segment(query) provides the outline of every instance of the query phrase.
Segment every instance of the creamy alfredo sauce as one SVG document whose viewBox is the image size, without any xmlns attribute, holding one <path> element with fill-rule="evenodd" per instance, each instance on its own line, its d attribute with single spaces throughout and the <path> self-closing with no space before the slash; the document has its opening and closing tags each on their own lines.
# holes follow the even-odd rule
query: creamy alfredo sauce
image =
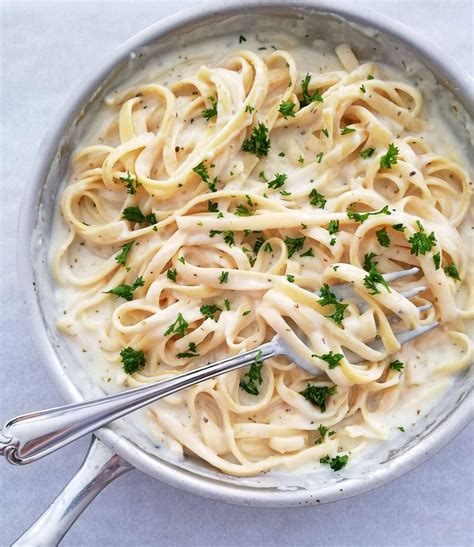
<svg viewBox="0 0 474 547">
<path fill-rule="evenodd" d="M 417 73 L 418 86 L 404 74 L 379 63 L 360 63 L 346 44 L 335 49 L 319 39 L 310 43 L 283 34 L 262 42 L 258 35 L 235 36 L 159 56 L 113 91 L 88 121 L 63 191 L 61 218 L 58 213 L 53 230 L 52 263 L 58 282 L 58 328 L 67 335 L 88 375 L 107 392 L 152 382 L 260 344 L 276 333 L 289 337 L 286 320 L 289 316 L 310 340 L 311 348 L 299 348 L 314 360 L 314 375 L 297 369 L 285 358 L 277 358 L 196 386 L 130 416 L 125 432 L 133 438 L 134 427 L 144 431 L 165 457 L 180 459 L 183 453 L 195 454 L 229 475 L 250 476 L 265 471 L 306 470 L 353 473 L 351 468 L 383 442 L 404 434 L 437 403 L 472 357 L 472 343 L 465 333 L 472 311 L 472 280 L 467 269 L 472 257 L 466 255 L 472 222 L 466 218 L 470 193 L 463 154 L 425 94 L 435 95 L 431 77 Z M 326 305 L 314 292 L 324 287 L 345 282 L 353 283 L 368 308 L 363 314 L 351 300 Z M 400 349 L 394 341 L 393 331 L 428 323 L 440 319 L 443 327 Z M 395 285 L 390 292 L 383 284 L 369 285 L 377 274 L 417 265 L 423 273 Z M 410 301 L 399 293 L 422 283 L 428 290 Z M 343 356 L 345 347 L 367 360 L 363 366 L 352 363 Z M 367 344 L 377 335 L 387 349 L 375 353 Z M 415 307 L 430 302 L 436 306 L 420 314 Z M 397 316 L 400 323 L 387 323 L 385 316 Z"/>
</svg>

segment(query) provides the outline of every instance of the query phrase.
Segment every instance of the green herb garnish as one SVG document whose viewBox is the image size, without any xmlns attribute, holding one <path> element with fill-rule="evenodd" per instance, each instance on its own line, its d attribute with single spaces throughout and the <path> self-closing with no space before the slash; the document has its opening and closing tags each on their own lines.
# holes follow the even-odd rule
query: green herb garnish
<svg viewBox="0 0 474 547">
<path fill-rule="evenodd" d="M 381 246 L 385 247 L 389 247 L 391 243 L 391 241 L 386 229 L 387 228 L 383 228 L 377 231 L 376 232 L 376 236 L 378 241 Z"/>
<path fill-rule="evenodd" d="M 123 245 L 121 248 L 121 251 L 117 254 L 115 258 L 116 262 L 124 266 L 126 265 L 126 260 L 129 253 L 134 243 L 133 241 Z"/>
<path fill-rule="evenodd" d="M 253 128 L 250 137 L 244 141 L 242 147 L 242 151 L 254 154 L 259 158 L 267 156 L 271 145 L 270 139 L 268 137 L 268 129 L 261 121 L 258 125 Z"/>
<path fill-rule="evenodd" d="M 219 283 L 222 284 L 226 283 L 228 282 L 228 278 L 229 272 L 225 271 L 226 272 L 222 272 L 219 278 Z"/>
<path fill-rule="evenodd" d="M 436 242 L 436 238 L 434 232 L 429 235 L 425 232 L 424 228 L 418 219 L 416 222 L 418 228 L 418 232 L 414 233 L 408 240 L 411 246 L 411 254 L 414 254 L 415 256 L 424 255 L 428 252 L 435 246 Z"/>
<path fill-rule="evenodd" d="M 372 156 L 376 149 L 372 147 L 367 148 L 367 149 L 360 152 L 359 155 L 364 159 L 370 158 Z"/>
<path fill-rule="evenodd" d="M 395 147 L 393 143 L 390 143 L 387 151 L 385 155 L 380 158 L 380 169 L 384 168 L 391 169 L 391 167 L 397 163 L 398 153 L 399 155 L 399 148 Z"/>
<path fill-rule="evenodd" d="M 219 307 L 214 304 L 205 304 L 200 307 L 200 312 L 206 317 L 214 320 L 217 321 L 215 317 L 214 318 L 215 314 L 219 311 L 223 311 Z"/>
<path fill-rule="evenodd" d="M 175 335 L 176 333 L 180 337 L 184 336 L 185 332 L 189 326 L 188 322 L 186 321 L 181 313 L 178 313 L 177 319 L 168 328 L 164 333 L 164 336 Z"/>
<path fill-rule="evenodd" d="M 326 405 L 328 398 L 336 393 L 336 386 L 320 386 L 312 385 L 308 383 L 306 388 L 299 393 L 302 395 L 310 402 L 319 407 L 322 413 L 326 412 Z"/>
<path fill-rule="evenodd" d="M 302 81 L 301 80 L 302 98 L 300 102 L 302 108 L 316 101 L 323 103 L 323 98 L 317 89 L 313 94 L 310 94 L 308 90 L 311 79 L 311 77 L 308 72 Z"/>
<path fill-rule="evenodd" d="M 144 352 L 139 350 L 136 350 L 131 347 L 127 347 L 120 350 L 120 355 L 122 359 L 122 367 L 125 373 L 130 375 L 144 368 L 146 364 L 146 358 Z"/>
<path fill-rule="evenodd" d="M 217 103 L 218 105 L 217 99 L 211 96 L 207 99 L 211 102 L 212 106 L 209 108 L 203 110 L 202 112 L 202 116 L 208 121 L 213 117 L 217 115 Z"/>
<path fill-rule="evenodd" d="M 404 363 L 397 359 L 389 364 L 389 368 L 400 372 L 404 369 Z"/>
<path fill-rule="evenodd" d="M 141 185 L 137 180 L 137 179 L 130 174 L 128 170 L 127 171 L 127 175 L 126 177 L 120 176 L 120 181 L 126 184 L 127 192 L 130 194 L 135 195 L 136 193 L 137 188 Z"/>
<path fill-rule="evenodd" d="M 336 457 L 331 459 L 328 455 L 320 459 L 320 463 L 327 464 L 329 464 L 332 470 L 334 471 L 338 471 L 345 467 L 347 464 L 349 457 L 348 455 L 342 455 L 344 456 L 337 455 Z"/>
<path fill-rule="evenodd" d="M 369 216 L 380 215 L 378 214 L 392 215 L 388 208 L 388 204 L 381 209 L 382 210 L 376 211 L 363 213 L 359 213 L 352 210 L 347 209 L 347 214 L 348 218 L 356 221 L 362 223 L 367 220 Z"/>
<path fill-rule="evenodd" d="M 337 324 L 342 327 L 342 322 L 344 317 L 344 313 L 349 304 L 344 304 L 338 300 L 334 293 L 330 291 L 330 288 L 328 284 L 324 284 L 321 288 L 320 293 L 321 298 L 317 302 L 322 306 L 332 305 L 335 307 L 335 311 L 332 314 L 324 316 L 331 319 Z"/>
<path fill-rule="evenodd" d="M 461 279 L 458 271 L 454 263 L 444 266 L 443 271 L 444 269 L 445 274 L 454 279 L 461 281 Z"/>
<path fill-rule="evenodd" d="M 279 108 L 279 112 L 282 114 L 285 119 L 288 119 L 288 117 L 294 117 L 295 115 L 294 108 L 296 107 L 295 103 L 294 103 L 290 101 L 282 101 L 280 104 Z"/>
<path fill-rule="evenodd" d="M 309 195 L 310 200 L 310 204 L 314 206 L 319 208 L 324 209 L 325 205 L 327 202 L 326 198 L 315 189 L 312 189 Z"/>
<path fill-rule="evenodd" d="M 275 173 L 274 177 L 276 177 L 272 180 L 267 182 L 269 190 L 270 189 L 276 189 L 282 187 L 285 182 L 287 178 L 286 174 Z"/>
<path fill-rule="evenodd" d="M 284 241 L 284 242 L 287 247 L 288 251 L 288 258 L 289 258 L 298 251 L 302 249 L 306 238 L 307 237 L 303 236 L 298 238 L 294 238 L 286 237 Z"/>
<path fill-rule="evenodd" d="M 118 297 L 124 298 L 125 300 L 130 301 L 133 299 L 133 292 L 139 287 L 143 286 L 144 282 L 142 277 L 137 277 L 132 285 L 122 284 L 106 292 L 107 293 L 113 294 Z"/>
<path fill-rule="evenodd" d="M 197 351 L 197 347 L 195 343 L 194 342 L 190 342 L 188 346 L 188 350 L 185 352 L 181 352 L 176 355 L 177 358 L 189 358 L 196 357 L 200 355 Z"/>
<path fill-rule="evenodd" d="M 141 224 L 148 224 L 152 225 L 158 223 L 154 212 L 147 215 L 143 214 L 139 206 L 135 206 L 133 207 L 128 207 L 124 209 L 123 214 L 123 218 L 130 221 Z"/>
<path fill-rule="evenodd" d="M 258 395 L 259 391 L 258 387 L 262 384 L 263 380 L 261 375 L 261 371 L 263 366 L 263 362 L 261 360 L 262 351 L 260 349 L 256 354 L 254 363 L 252 363 L 250 367 L 243 377 L 240 381 L 239 385 L 243 390 L 252 395 Z"/>
</svg>

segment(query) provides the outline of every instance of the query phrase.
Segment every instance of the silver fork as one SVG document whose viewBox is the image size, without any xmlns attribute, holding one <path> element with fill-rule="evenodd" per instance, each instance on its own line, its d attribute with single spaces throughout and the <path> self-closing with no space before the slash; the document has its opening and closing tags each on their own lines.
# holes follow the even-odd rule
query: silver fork
<svg viewBox="0 0 474 547">
<path fill-rule="evenodd" d="M 258 360 L 264 360 L 279 355 L 284 355 L 290 358 L 295 364 L 308 371 L 308 363 L 277 334 L 272 340 L 248 351 L 159 382 L 89 401 L 54 408 L 23 415 L 12 419 L 4 425 L 0 437 L 0 452 L 11 464 L 25 464 L 33 462 L 114 420 L 157 400 L 211 378 L 246 366 Z M 340 284 L 330 288 L 338 299 L 349 298 L 358 305 L 362 312 L 366 309 L 366 303 L 353 292 L 351 284 Z M 416 329 L 399 332 L 396 337 L 401 345 L 437 327 L 438 323 L 434 322 Z M 418 273 L 418 268 L 389 273 L 383 276 L 388 283 Z M 420 286 L 400 294 L 410 298 L 426 289 Z M 381 341 L 376 341 L 370 346 L 377 350 L 381 345 Z M 417 308 L 421 311 L 431 308 L 431 303 Z M 361 362 L 360 357 L 352 355 L 351 362 Z M 314 375 L 314 366 L 309 370 Z"/>
</svg>

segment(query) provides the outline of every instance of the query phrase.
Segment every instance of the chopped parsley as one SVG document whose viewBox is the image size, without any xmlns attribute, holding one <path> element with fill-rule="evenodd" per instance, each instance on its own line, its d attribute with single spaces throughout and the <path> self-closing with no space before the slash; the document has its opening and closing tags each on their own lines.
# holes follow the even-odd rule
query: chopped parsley
<svg viewBox="0 0 474 547">
<path fill-rule="evenodd" d="M 307 73 L 304 78 L 301 82 L 302 98 L 300 102 L 301 106 L 304 107 L 312 103 L 316 101 L 323 103 L 323 98 L 318 90 L 317 90 L 312 94 L 309 93 L 309 85 L 311 80 L 311 76 Z"/>
<path fill-rule="evenodd" d="M 164 332 L 164 336 L 175 335 L 176 333 L 180 337 L 184 336 L 185 332 L 189 326 L 188 322 L 186 321 L 181 313 L 178 314 L 176 321 L 170 325 L 166 331 Z"/>
<path fill-rule="evenodd" d="M 318 355 L 314 354 L 312 356 L 320 359 L 328 363 L 329 369 L 333 369 L 339 366 L 341 360 L 344 356 L 343 354 L 337 353 L 333 353 L 331 350 L 327 353 L 322 355 Z"/>
<path fill-rule="evenodd" d="M 391 241 L 386 229 L 387 228 L 383 228 L 377 231 L 376 232 L 376 236 L 378 241 L 380 245 L 384 247 L 388 247 L 391 245 Z"/>
<path fill-rule="evenodd" d="M 404 363 L 397 359 L 389 364 L 389 368 L 400 372 L 404 369 Z"/>
<path fill-rule="evenodd" d="M 229 272 L 225 271 L 223 272 L 222 272 L 219 278 L 219 283 L 222 284 L 223 284 L 228 282 L 228 278 Z"/>
<path fill-rule="evenodd" d="M 315 444 L 322 444 L 326 435 L 330 436 L 335 435 L 336 432 L 334 430 L 330 431 L 329 432 L 329 428 L 321 424 L 317 428 L 320 435 L 320 436 L 317 440 L 316 438 Z"/>
<path fill-rule="evenodd" d="M 136 350 L 131 347 L 127 347 L 120 350 L 120 355 L 122 359 L 122 367 L 125 373 L 130 375 L 144 368 L 146 364 L 146 358 L 144 352 L 139 350 Z"/>
<path fill-rule="evenodd" d="M 454 263 L 444 266 L 443 271 L 444 269 L 445 274 L 454 279 L 461 281 L 461 279 L 458 271 Z"/>
<path fill-rule="evenodd" d="M 223 311 L 219 307 L 214 304 L 205 304 L 200 307 L 200 312 L 206 317 L 214 320 L 217 321 L 217 319 L 213 316 L 219 311 Z"/>
<path fill-rule="evenodd" d="M 247 41 L 245 37 L 242 35 L 240 35 L 239 38 L 239 44 L 240 44 Z"/>
<path fill-rule="evenodd" d="M 300 253 L 300 257 L 315 257 L 312 246 L 308 250 L 301 254 Z"/>
<path fill-rule="evenodd" d="M 208 212 L 217 213 L 219 212 L 218 203 L 216 202 L 208 201 Z"/>
<path fill-rule="evenodd" d="M 269 242 L 266 242 L 263 248 L 264 252 L 269 252 L 267 253 L 273 252 L 273 248 Z"/>
<path fill-rule="evenodd" d="M 169 269 L 168 271 L 167 269 L 167 274 L 166 274 L 168 279 L 174 282 L 176 282 L 177 278 L 177 270 L 175 269 Z"/>
<path fill-rule="evenodd" d="M 366 89 L 364 85 L 362 84 L 359 89 L 360 89 L 361 92 L 364 93 L 366 92 Z"/>
<path fill-rule="evenodd" d="M 133 299 L 133 292 L 139 287 L 143 286 L 144 282 L 142 277 L 137 277 L 132 285 L 122 284 L 106 292 L 109 294 L 113 294 L 118 297 L 124 298 L 125 300 L 130 301 Z"/>
<path fill-rule="evenodd" d="M 355 128 L 351 128 L 347 126 L 343 128 L 341 128 L 341 135 L 345 135 L 356 131 L 356 129 Z"/>
<path fill-rule="evenodd" d="M 235 245 L 234 232 L 229 230 L 223 232 L 220 230 L 210 230 L 209 234 L 211 238 L 215 238 L 214 237 L 219 234 L 223 234 L 223 238 L 225 243 L 231 247 Z"/>
<path fill-rule="evenodd" d="M 373 80 L 374 78 L 374 76 L 370 74 L 367 76 L 367 80 Z"/>
<path fill-rule="evenodd" d="M 380 158 L 380 169 L 384 168 L 391 169 L 393 165 L 397 164 L 398 153 L 399 155 L 399 148 L 395 147 L 393 143 L 389 143 L 387 153 Z"/>
<path fill-rule="evenodd" d="M 216 183 L 217 181 L 217 177 L 211 182 L 207 168 L 204 161 L 203 161 L 191 170 L 200 176 L 202 181 L 208 186 L 210 191 L 215 192 L 217 191 Z"/>
<path fill-rule="evenodd" d="M 197 351 L 197 347 L 195 343 L 190 341 L 187 352 L 181 352 L 176 355 L 177 358 L 189 358 L 196 357 L 200 355 Z"/>
<path fill-rule="evenodd" d="M 376 263 L 372 262 L 371 268 L 368 271 L 368 275 L 364 277 L 364 282 L 363 280 L 364 285 L 370 292 L 369 294 L 373 295 L 377 294 L 381 294 L 381 292 L 375 283 L 378 283 L 382 285 L 386 288 L 388 292 L 391 292 L 389 287 L 382 275 L 378 271 L 376 268 Z"/>
<path fill-rule="evenodd" d="M 343 456 L 338 455 L 334 458 L 331 459 L 328 455 L 320 459 L 320 463 L 329 465 L 333 471 L 338 471 L 345 467 L 347 464 L 349 457 L 348 455 L 341 455 Z"/>
<path fill-rule="evenodd" d="M 418 219 L 416 222 L 418 228 L 418 232 L 414 233 L 408 240 L 411 246 L 411 254 L 414 254 L 415 256 L 424 255 L 428 252 L 435 246 L 436 242 L 436 238 L 434 232 L 429 235 L 425 232 L 424 228 Z"/>
<path fill-rule="evenodd" d="M 240 216 L 250 216 L 255 212 L 249 209 L 245 206 L 243 204 L 239 204 L 236 208 L 234 212 L 235 215 Z"/>
<path fill-rule="evenodd" d="M 294 103 L 290 101 L 282 101 L 279 106 L 279 112 L 282 114 L 285 119 L 288 119 L 288 117 L 294 117 L 295 115 L 294 108 L 296 107 L 295 103 Z"/>
<path fill-rule="evenodd" d="M 130 174 L 128 170 L 127 171 L 127 175 L 126 177 L 120 176 L 120 181 L 126 184 L 127 192 L 128 193 L 133 195 L 136 194 L 136 190 L 141 184 L 137 181 L 135 177 Z"/>
<path fill-rule="evenodd" d="M 227 299 L 225 299 L 224 302 L 225 309 L 228 311 L 230 311 L 231 307 L 230 306 L 230 301 Z"/>
<path fill-rule="evenodd" d="M 126 260 L 129 253 L 134 243 L 132 240 L 131 242 L 127 243 L 122 246 L 120 251 L 116 256 L 115 258 L 116 262 L 124 266 L 126 265 Z"/>
<path fill-rule="evenodd" d="M 315 405 L 319 407 L 322 413 L 326 412 L 326 404 L 330 396 L 334 395 L 336 392 L 336 386 L 320 386 L 312 385 L 308 383 L 306 388 L 299 393 L 302 395 L 310 402 Z"/>
<path fill-rule="evenodd" d="M 217 103 L 218 105 L 217 99 L 211 96 L 207 98 L 211 103 L 211 108 L 204 109 L 202 112 L 202 116 L 208 121 L 213 117 L 217 115 Z"/>
<path fill-rule="evenodd" d="M 339 232 L 340 228 L 339 224 L 339 220 L 330 220 L 328 224 L 328 228 L 327 229 L 330 235 L 332 235 L 338 232 Z"/>
<path fill-rule="evenodd" d="M 298 251 L 302 249 L 306 238 L 307 237 L 303 236 L 298 238 L 294 238 L 286 237 L 284 241 L 284 242 L 287 247 L 288 251 L 288 258 L 289 258 Z"/>
<path fill-rule="evenodd" d="M 183 264 L 185 264 L 185 259 L 182 255 L 182 257 L 178 257 L 178 261 L 179 261 Z"/>
<path fill-rule="evenodd" d="M 437 271 L 440 267 L 441 261 L 441 257 L 440 252 L 437 252 L 437 253 L 433 255 L 433 260 L 435 267 L 435 268 Z"/>
<path fill-rule="evenodd" d="M 324 316 L 331 319 L 337 324 L 342 327 L 342 322 L 344 317 L 344 313 L 349 304 L 344 304 L 338 300 L 335 294 L 331 292 L 328 284 L 324 284 L 321 288 L 320 293 L 321 298 L 317 302 L 322 306 L 332 305 L 335 307 L 335 311 L 332 314 Z"/>
<path fill-rule="evenodd" d="M 398 429 L 398 430 L 402 432 L 405 432 L 405 428 L 401 426 L 400 426 L 396 428 Z"/>
<path fill-rule="evenodd" d="M 242 147 L 242 151 L 254 154 L 259 158 L 267 156 L 271 145 L 270 139 L 268 137 L 268 129 L 261 121 L 258 125 L 253 128 L 250 137 L 244 141 Z"/>
<path fill-rule="evenodd" d="M 323 152 L 321 152 L 316 155 L 316 160 L 318 164 L 320 164 L 324 155 Z"/>
<path fill-rule="evenodd" d="M 327 128 L 322 128 L 321 131 L 328 139 L 329 137 L 329 133 Z"/>
<path fill-rule="evenodd" d="M 255 107 L 254 107 L 249 104 L 247 104 L 245 108 L 245 112 L 250 113 L 252 113 L 255 109 Z"/>
<path fill-rule="evenodd" d="M 308 197 L 310 198 L 310 204 L 314 206 L 319 208 L 324 209 L 325 206 L 327 202 L 326 198 L 315 189 L 312 189 Z"/>
<path fill-rule="evenodd" d="M 303 164 L 305 160 L 303 156 L 301 154 L 298 159 L 298 162 L 302 164 Z"/>
<path fill-rule="evenodd" d="M 123 218 L 130 221 L 141 224 L 148 224 L 152 225 L 158 223 L 154 212 L 147 215 L 143 214 L 139 206 L 135 206 L 133 207 L 128 207 L 124 209 L 123 214 Z"/>
<path fill-rule="evenodd" d="M 391 213 L 388 208 L 388 204 L 381 209 L 382 210 L 376 211 L 363 213 L 359 213 L 352 210 L 347 209 L 347 215 L 349 219 L 354 220 L 361 223 L 365 222 L 368 218 L 370 216 L 382 214 L 391 215 Z"/>
<path fill-rule="evenodd" d="M 287 282 L 294 283 L 295 279 L 295 276 L 293 275 L 290 274 L 286 275 L 286 279 L 289 281 Z"/>
<path fill-rule="evenodd" d="M 392 226 L 393 229 L 400 232 L 404 232 L 406 228 L 403 224 L 404 223 L 397 223 Z"/>
<path fill-rule="evenodd" d="M 252 363 L 248 370 L 240 381 L 239 385 L 243 390 L 252 395 L 258 395 L 259 391 L 258 387 L 263 383 L 261 372 L 263 366 L 263 362 L 261 360 L 262 351 L 260 349 L 256 354 L 254 363 Z"/>
<path fill-rule="evenodd" d="M 378 255 L 372 252 L 371 253 L 365 254 L 364 257 L 363 269 L 366 271 L 370 271 L 372 268 L 376 268 L 377 263 L 373 259 Z"/>
<path fill-rule="evenodd" d="M 360 152 L 359 155 L 364 159 L 370 158 L 372 156 L 376 149 L 372 147 L 367 148 L 367 149 Z"/>
<path fill-rule="evenodd" d="M 283 190 L 279 192 L 281 193 L 280 194 L 283 196 L 287 196 L 291 195 L 291 192 L 285 191 L 287 190 Z"/>
<path fill-rule="evenodd" d="M 287 178 L 287 175 L 282 173 L 275 173 L 274 177 L 276 177 L 272 180 L 267 182 L 269 190 L 270 189 L 275 189 L 279 188 L 284 185 L 285 182 Z"/>
</svg>

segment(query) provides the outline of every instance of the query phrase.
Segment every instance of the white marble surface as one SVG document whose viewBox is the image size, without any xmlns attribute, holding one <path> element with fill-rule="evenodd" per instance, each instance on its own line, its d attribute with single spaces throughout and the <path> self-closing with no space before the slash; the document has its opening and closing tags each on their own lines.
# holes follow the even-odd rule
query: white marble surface
<svg viewBox="0 0 474 547">
<path fill-rule="evenodd" d="M 74 526 L 64 541 L 64 546 L 227 545 L 309 545 L 321 542 L 331 545 L 461 546 L 474 544 L 473 509 L 473 471 L 472 458 L 474 431 L 472 425 L 446 448 L 412 473 L 373 492 L 330 505 L 283 510 L 253 509 L 227 505 L 203 499 L 160 483 L 136 471 L 124 476 L 103 493 Z M 1 316 L 0 422 L 23 412 L 62 403 L 39 360 L 28 333 L 26 315 L 17 284 L 15 262 L 16 228 L 22 188 L 27 184 L 31 161 L 52 117 L 75 84 L 114 47 L 145 26 L 171 13 L 200 2 L 178 0 L 109 2 L 105 1 L 4 2 L 0 1 L 2 12 L 2 53 L 1 182 Z M 81 462 L 89 440 L 83 440 L 31 466 L 16 469 L 0 462 L 1 491 L 0 522 L 0 545 L 7 545 L 39 514 L 59 491 Z M 472 74 L 472 1 L 392 0 L 357 0 L 360 6 L 376 9 L 416 28 L 429 37 Z"/>
</svg>

